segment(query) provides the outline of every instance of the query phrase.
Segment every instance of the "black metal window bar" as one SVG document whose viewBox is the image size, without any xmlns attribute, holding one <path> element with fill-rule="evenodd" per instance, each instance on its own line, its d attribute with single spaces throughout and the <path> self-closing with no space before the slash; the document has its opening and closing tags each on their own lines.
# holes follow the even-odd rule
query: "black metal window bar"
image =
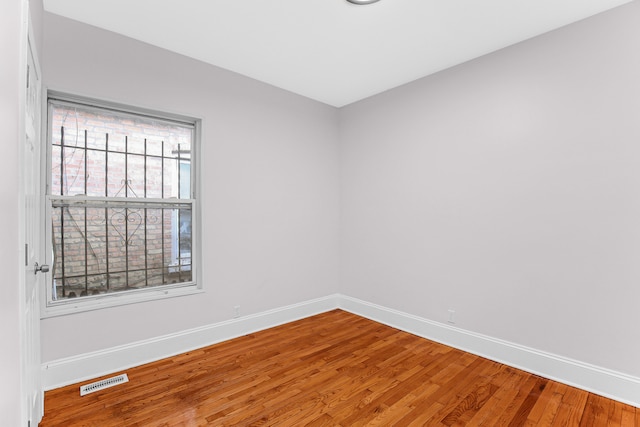
<svg viewBox="0 0 640 427">
<path fill-rule="evenodd" d="M 56 129 L 60 136 L 52 139 L 52 177 L 51 181 L 52 235 L 54 258 L 53 291 L 52 300 L 80 297 L 192 282 L 192 210 L 191 141 L 172 143 L 156 139 L 154 152 L 148 149 L 150 139 L 144 138 L 137 151 L 130 149 L 130 136 L 120 135 L 120 141 L 114 144 L 109 132 L 103 133 L 101 142 L 86 129 L 75 128 L 75 137 L 68 138 L 68 129 L 63 125 Z M 180 125 L 179 130 L 193 138 L 193 128 Z M 142 127 L 149 127 L 148 121 L 142 120 Z M 100 170 L 94 177 L 90 171 Z M 70 109 L 75 115 L 79 113 L 77 109 Z M 121 120 L 131 120 L 128 115 Z M 174 182 L 168 184 L 168 177 Z M 118 171 L 111 173 L 110 168 Z"/>
</svg>

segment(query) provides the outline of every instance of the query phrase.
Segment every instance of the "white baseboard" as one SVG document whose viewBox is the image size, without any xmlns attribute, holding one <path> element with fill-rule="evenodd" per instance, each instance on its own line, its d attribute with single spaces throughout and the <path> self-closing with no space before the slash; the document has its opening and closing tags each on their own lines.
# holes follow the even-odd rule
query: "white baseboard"
<svg viewBox="0 0 640 427">
<path fill-rule="evenodd" d="M 447 325 L 343 295 L 335 294 L 329 296 L 178 333 L 45 363 L 42 367 L 42 381 L 44 389 L 48 390 L 106 375 L 241 336 L 338 308 L 398 329 L 547 378 L 635 406 L 640 408 L 640 378 L 606 369 Z"/>
<path fill-rule="evenodd" d="M 550 379 L 628 404 L 640 408 L 640 378 L 541 351 L 487 336 L 471 332 L 445 324 L 429 320 L 346 296 L 340 295 L 339 308 L 386 325 L 498 362 Z"/>
<path fill-rule="evenodd" d="M 226 321 L 134 343 L 43 363 L 42 368 L 42 383 L 45 391 L 99 377 L 203 347 L 290 322 L 338 308 L 339 294 L 325 297 Z"/>
</svg>

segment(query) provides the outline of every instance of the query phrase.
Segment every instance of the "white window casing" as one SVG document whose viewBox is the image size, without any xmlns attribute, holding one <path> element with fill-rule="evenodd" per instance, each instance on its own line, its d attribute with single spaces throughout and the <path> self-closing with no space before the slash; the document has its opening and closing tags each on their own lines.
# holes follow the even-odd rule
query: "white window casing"
<svg viewBox="0 0 640 427">
<path fill-rule="evenodd" d="M 201 292 L 199 261 L 197 180 L 200 120 L 51 92 L 48 103 L 47 176 L 45 204 L 51 271 L 43 300 L 43 317 L 54 316 Z"/>
</svg>

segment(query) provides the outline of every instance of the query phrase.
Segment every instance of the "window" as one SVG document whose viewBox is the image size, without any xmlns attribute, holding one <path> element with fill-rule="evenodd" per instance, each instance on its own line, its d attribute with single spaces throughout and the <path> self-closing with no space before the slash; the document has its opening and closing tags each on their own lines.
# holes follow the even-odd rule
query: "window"
<svg viewBox="0 0 640 427">
<path fill-rule="evenodd" d="M 191 292 L 198 289 L 195 278 L 196 266 L 195 214 L 196 210 L 194 165 L 198 123 L 195 119 L 157 115 L 144 111 L 50 93 L 48 104 L 49 136 L 47 196 L 50 222 L 49 233 L 53 265 L 50 284 L 47 294 L 47 313 L 75 311 Z"/>
</svg>

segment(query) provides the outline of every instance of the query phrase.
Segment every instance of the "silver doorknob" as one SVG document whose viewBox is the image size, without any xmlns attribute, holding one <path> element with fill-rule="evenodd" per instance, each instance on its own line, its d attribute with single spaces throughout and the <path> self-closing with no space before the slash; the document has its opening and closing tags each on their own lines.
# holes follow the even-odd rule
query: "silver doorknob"
<svg viewBox="0 0 640 427">
<path fill-rule="evenodd" d="M 49 265 L 45 264 L 41 265 L 40 266 L 37 262 L 35 263 L 34 274 L 36 274 L 39 272 L 45 273 L 49 272 Z"/>
</svg>

